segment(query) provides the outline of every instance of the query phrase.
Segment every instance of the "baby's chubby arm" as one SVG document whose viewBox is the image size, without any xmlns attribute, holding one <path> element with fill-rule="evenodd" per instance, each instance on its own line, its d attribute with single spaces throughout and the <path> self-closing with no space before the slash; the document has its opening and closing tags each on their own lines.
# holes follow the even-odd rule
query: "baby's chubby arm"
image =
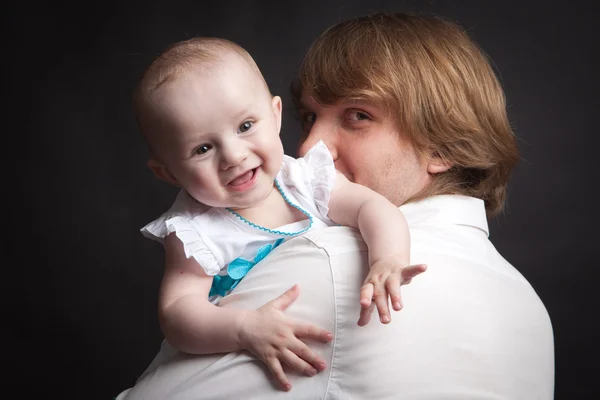
<svg viewBox="0 0 600 400">
<path fill-rule="evenodd" d="M 284 389 L 289 390 L 291 386 L 282 369 L 282 362 L 294 369 L 312 375 L 325 368 L 325 362 L 315 354 L 310 349 L 301 339 L 312 339 L 326 342 L 332 339 L 331 333 L 309 324 L 296 322 L 284 314 L 285 309 L 296 300 L 299 294 L 299 287 L 295 286 L 257 310 L 248 310 L 221 308 L 209 302 L 208 297 L 212 283 L 212 276 L 208 276 L 193 258 L 188 259 L 185 255 L 181 241 L 173 233 L 165 237 L 166 264 L 159 295 L 159 322 L 164 335 L 170 344 L 181 351 L 193 354 L 209 354 L 245 350 L 250 351 L 265 363 Z"/>
<path fill-rule="evenodd" d="M 332 221 L 342 225 L 358 228 L 369 249 L 369 259 L 370 271 L 361 288 L 361 314 L 358 324 L 363 325 L 368 324 L 373 306 L 373 299 L 378 310 L 381 323 L 388 323 L 391 319 L 388 303 L 388 295 L 396 312 L 402 308 L 402 300 L 400 294 L 400 285 L 408 284 L 413 277 L 425 271 L 426 265 L 418 265 L 410 266 L 410 237 L 406 221 L 401 211 L 383 196 L 368 188 L 350 181 L 338 171 L 334 188 L 329 201 L 329 216 Z"/>
</svg>

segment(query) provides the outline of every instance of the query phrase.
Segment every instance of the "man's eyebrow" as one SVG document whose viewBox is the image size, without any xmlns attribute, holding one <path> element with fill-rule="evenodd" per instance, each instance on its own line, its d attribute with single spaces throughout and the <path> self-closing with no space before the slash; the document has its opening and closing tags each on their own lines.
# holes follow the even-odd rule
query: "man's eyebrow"
<svg viewBox="0 0 600 400">
<path fill-rule="evenodd" d="M 301 109 L 306 110 L 308 107 L 305 102 L 301 100 L 297 100 L 295 103 L 297 109 Z"/>
<path fill-rule="evenodd" d="M 309 96 L 308 100 L 303 98 L 298 99 L 296 103 L 296 108 L 307 111 L 305 110 L 311 110 L 312 108 L 309 102 L 312 102 L 319 105 L 319 101 L 318 103 L 313 96 Z"/>
</svg>

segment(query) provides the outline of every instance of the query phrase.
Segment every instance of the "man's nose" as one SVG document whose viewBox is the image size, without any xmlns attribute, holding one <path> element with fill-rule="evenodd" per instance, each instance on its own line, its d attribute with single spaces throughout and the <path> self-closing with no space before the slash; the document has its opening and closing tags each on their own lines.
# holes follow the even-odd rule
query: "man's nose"
<svg viewBox="0 0 600 400">
<path fill-rule="evenodd" d="M 322 140 L 329 150 L 335 162 L 337 159 L 337 136 L 333 126 L 327 126 L 324 124 L 315 123 L 311 128 L 305 140 L 301 144 L 298 151 L 298 155 L 301 157 L 305 155 L 311 148 L 321 140 Z"/>
</svg>

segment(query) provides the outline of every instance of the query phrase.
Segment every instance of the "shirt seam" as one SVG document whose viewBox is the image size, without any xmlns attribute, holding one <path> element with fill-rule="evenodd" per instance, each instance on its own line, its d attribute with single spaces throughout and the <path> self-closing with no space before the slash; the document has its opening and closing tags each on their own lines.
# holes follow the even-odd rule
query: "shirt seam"
<svg viewBox="0 0 600 400">
<path fill-rule="evenodd" d="M 338 311 L 336 283 L 333 267 L 331 263 L 332 256 L 325 247 L 320 245 L 308 237 L 302 236 L 323 251 L 327 256 L 331 277 L 333 298 L 333 307 L 334 323 L 333 332 L 332 351 L 330 369 L 322 399 L 325 400 L 330 399 L 330 392 L 336 357 L 338 329 Z"/>
</svg>

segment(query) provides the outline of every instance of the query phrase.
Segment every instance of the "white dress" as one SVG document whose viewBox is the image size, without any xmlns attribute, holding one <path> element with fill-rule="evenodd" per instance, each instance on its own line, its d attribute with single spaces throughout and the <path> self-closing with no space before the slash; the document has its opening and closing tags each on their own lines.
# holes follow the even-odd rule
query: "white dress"
<svg viewBox="0 0 600 400">
<path fill-rule="evenodd" d="M 268 229 L 251 223 L 230 209 L 209 207 L 197 202 L 186 191 L 182 190 L 169 210 L 140 230 L 144 236 L 162 243 L 167 235 L 174 232 L 183 244 L 185 253 L 188 258 L 193 257 L 208 275 L 215 276 L 209 298 L 214 303 L 231 291 L 252 267 L 261 260 L 274 248 L 286 239 L 299 235 L 315 228 L 336 225 L 328 217 L 328 205 L 331 192 L 335 184 L 336 172 L 331 154 L 323 142 L 319 141 L 304 157 L 297 159 L 284 155 L 282 166 L 275 179 L 275 185 L 289 204 L 297 208 L 306 215 L 308 219 L 274 229 Z"/>
</svg>

